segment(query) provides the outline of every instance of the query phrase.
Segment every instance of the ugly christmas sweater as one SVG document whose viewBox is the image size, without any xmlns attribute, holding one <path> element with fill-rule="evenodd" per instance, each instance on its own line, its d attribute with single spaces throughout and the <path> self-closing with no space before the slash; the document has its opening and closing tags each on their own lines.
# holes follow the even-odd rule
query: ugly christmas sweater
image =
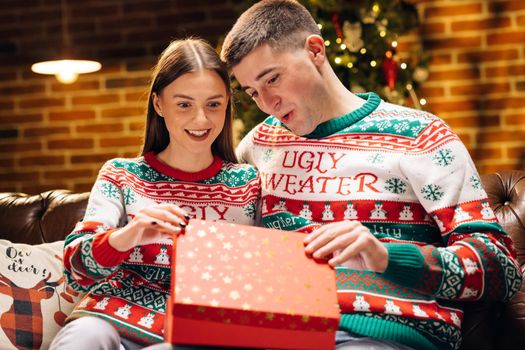
<svg viewBox="0 0 525 350">
<path fill-rule="evenodd" d="M 459 302 L 486 298 L 505 301 L 511 298 L 520 287 L 521 277 L 510 238 L 499 224 L 489 204 L 473 162 L 461 141 L 442 120 L 428 113 L 386 103 L 374 93 L 359 95 L 367 101 L 357 110 L 319 125 L 311 134 L 303 137 L 295 135 L 273 116 L 258 125 L 243 140 L 237 149 L 240 157 L 256 166 L 260 172 L 262 192 L 262 219 L 265 226 L 278 229 L 309 232 L 323 224 L 344 220 L 360 220 L 387 248 L 389 256 L 387 271 L 380 273 L 337 267 L 338 298 L 343 313 L 340 324 L 340 329 L 371 337 L 391 340 L 419 349 L 456 349 L 460 346 L 462 313 Z"/>
<path fill-rule="evenodd" d="M 187 173 L 170 167 L 159 161 L 153 153 L 148 153 L 143 157 L 132 159 L 114 159 L 107 162 L 100 171 L 91 193 L 84 219 L 77 224 L 73 232 L 66 238 L 64 255 L 65 275 L 69 284 L 75 289 L 87 293 L 71 314 L 67 320 L 89 315 L 102 318 L 114 325 L 121 336 L 145 345 L 162 341 L 167 296 L 170 290 L 170 263 L 172 252 L 172 239 L 167 239 L 151 244 L 137 246 L 126 252 L 120 252 L 109 246 L 108 239 L 111 232 L 129 222 L 142 208 L 159 203 L 173 203 L 184 209 L 194 218 L 210 220 L 223 220 L 234 223 L 250 225 L 254 224 L 256 204 L 260 195 L 260 180 L 253 166 L 233 164 L 216 157 L 210 167 L 197 173 Z"/>
</svg>

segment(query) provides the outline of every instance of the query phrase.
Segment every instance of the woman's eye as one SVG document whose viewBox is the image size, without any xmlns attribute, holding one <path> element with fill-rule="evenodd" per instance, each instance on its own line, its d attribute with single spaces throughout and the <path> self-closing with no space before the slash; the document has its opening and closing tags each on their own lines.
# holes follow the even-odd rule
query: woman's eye
<svg viewBox="0 0 525 350">
<path fill-rule="evenodd" d="M 216 101 L 211 101 L 213 102 L 209 102 L 208 105 L 209 107 L 216 108 L 220 106 L 221 104 L 220 102 Z"/>
<path fill-rule="evenodd" d="M 181 102 L 177 104 L 180 108 L 188 108 L 192 105 L 189 103 L 185 102 Z"/>
</svg>

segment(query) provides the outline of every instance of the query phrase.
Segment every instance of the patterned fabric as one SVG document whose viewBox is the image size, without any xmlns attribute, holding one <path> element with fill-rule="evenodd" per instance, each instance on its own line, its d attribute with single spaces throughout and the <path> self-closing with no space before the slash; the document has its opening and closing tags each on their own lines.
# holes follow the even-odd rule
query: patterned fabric
<svg viewBox="0 0 525 350">
<path fill-rule="evenodd" d="M 458 302 L 486 298 L 508 301 L 517 291 L 522 280 L 510 238 L 499 224 L 489 204 L 473 162 L 461 141 L 444 122 L 432 114 L 386 103 L 373 93 L 360 96 L 367 101 L 357 110 L 319 125 L 313 133 L 303 137 L 295 135 L 272 115 L 251 131 L 238 147 L 239 157 L 256 166 L 260 172 L 262 192 L 262 221 L 267 227 L 308 233 L 323 224 L 345 220 L 358 220 L 386 245 L 389 255 L 388 268 L 383 274 L 352 270 L 343 266 L 337 268 L 339 300 L 343 313 L 340 328 L 367 336 L 388 339 L 419 349 L 457 349 L 460 345 L 462 312 Z"/>
<path fill-rule="evenodd" d="M 0 322 L 1 326 L 0 339 L 0 349 L 47 349 L 51 341 L 72 309 L 79 294 L 65 286 L 62 271 L 62 241 L 46 244 L 37 245 L 17 244 L 4 240 L 0 240 Z"/>
<path fill-rule="evenodd" d="M 170 289 L 170 273 L 172 249 L 172 239 L 163 239 L 153 244 L 137 246 L 127 252 L 119 252 L 110 246 L 107 240 L 112 231 L 127 224 L 142 208 L 158 203 L 173 203 L 187 211 L 194 219 L 219 220 L 248 225 L 254 224 L 257 202 L 260 196 L 260 180 L 253 166 L 232 164 L 216 158 L 210 168 L 198 173 L 184 173 L 159 162 L 153 153 L 136 159 L 114 159 L 107 162 L 100 171 L 90 196 L 84 219 L 76 225 L 75 229 L 66 239 L 64 258 L 65 275 L 70 286 L 76 290 L 88 292 L 72 313 L 69 320 L 88 315 L 100 317 L 113 324 L 123 337 L 144 345 L 162 342 L 167 295 Z"/>
</svg>

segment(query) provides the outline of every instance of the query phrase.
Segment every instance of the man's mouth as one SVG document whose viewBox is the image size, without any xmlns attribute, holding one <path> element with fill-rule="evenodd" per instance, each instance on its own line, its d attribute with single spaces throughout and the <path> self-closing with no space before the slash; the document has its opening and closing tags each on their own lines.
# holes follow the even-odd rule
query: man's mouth
<svg viewBox="0 0 525 350">
<path fill-rule="evenodd" d="M 292 115 L 292 111 L 289 112 L 281 116 L 281 118 L 280 118 L 283 123 L 286 123 L 290 119 Z"/>
</svg>

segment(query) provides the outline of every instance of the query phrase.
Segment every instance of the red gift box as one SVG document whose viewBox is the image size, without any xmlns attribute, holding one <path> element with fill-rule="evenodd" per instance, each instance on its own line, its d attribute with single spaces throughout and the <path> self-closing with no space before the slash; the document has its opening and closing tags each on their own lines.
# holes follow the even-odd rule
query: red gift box
<svg viewBox="0 0 525 350">
<path fill-rule="evenodd" d="M 303 242 L 304 234 L 249 226 L 199 220 L 191 220 L 184 234 L 178 236 L 174 245 L 172 272 L 172 296 L 168 302 L 166 329 L 166 340 L 173 344 L 187 344 L 280 349 L 334 349 L 335 332 L 338 327 L 340 314 L 337 301 L 335 271 L 325 263 L 317 262 L 305 255 Z"/>
</svg>

